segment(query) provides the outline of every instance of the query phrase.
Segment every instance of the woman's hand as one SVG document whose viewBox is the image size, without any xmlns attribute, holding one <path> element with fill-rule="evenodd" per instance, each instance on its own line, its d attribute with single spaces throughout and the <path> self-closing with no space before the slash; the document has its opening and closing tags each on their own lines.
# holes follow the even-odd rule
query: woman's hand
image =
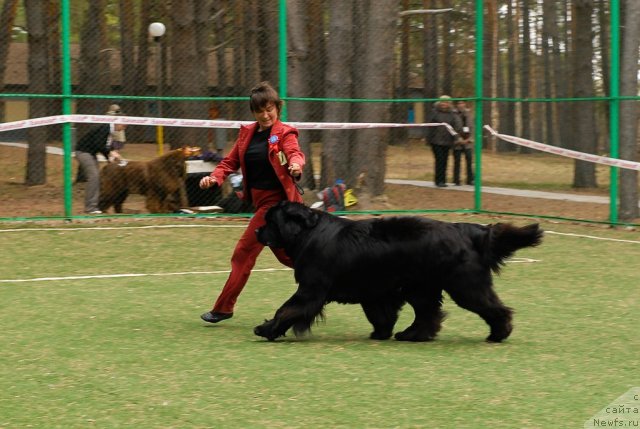
<svg viewBox="0 0 640 429">
<path fill-rule="evenodd" d="M 202 189 L 207 189 L 217 185 L 217 182 L 210 176 L 204 176 L 199 183 L 199 187 Z"/>
<path fill-rule="evenodd" d="M 289 172 L 292 176 L 297 178 L 298 177 L 301 175 L 302 171 L 300 165 L 297 163 L 291 163 L 289 166 Z"/>
</svg>

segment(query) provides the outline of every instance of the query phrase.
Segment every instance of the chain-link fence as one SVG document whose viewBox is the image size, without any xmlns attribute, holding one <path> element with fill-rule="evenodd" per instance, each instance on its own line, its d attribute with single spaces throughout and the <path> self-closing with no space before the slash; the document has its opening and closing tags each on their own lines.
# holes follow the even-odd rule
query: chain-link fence
<svg viewBox="0 0 640 429">
<path fill-rule="evenodd" d="M 479 210 L 601 221 L 638 221 L 638 147 L 635 134 L 637 94 L 637 45 L 632 66 L 618 63 L 628 47 L 619 43 L 623 21 L 637 8 L 632 2 L 604 1 L 545 2 L 516 0 L 468 1 L 457 0 L 251 1 L 17 1 L 5 0 L 0 20 L 14 31 L 0 36 L 0 80 L 5 88 L 0 100 L 0 190 L 2 218 L 71 217 L 96 209 L 112 213 L 120 198 L 123 213 L 155 213 L 195 211 L 251 212 L 251 207 L 238 199 L 230 182 L 218 192 L 201 191 L 196 184 L 228 152 L 237 134 L 237 128 L 219 128 L 209 121 L 252 121 L 246 95 L 257 82 L 269 80 L 286 100 L 283 121 L 316 124 L 300 128 L 300 144 L 308 160 L 301 183 L 309 205 L 322 198 L 317 193 L 342 179 L 359 200 L 350 210 Z M 85 144 L 91 135 L 116 145 L 124 161 L 97 156 L 101 182 L 100 192 L 91 189 L 78 156 L 71 160 L 73 145 Z M 182 146 L 199 147 L 199 153 L 182 151 L 184 171 L 150 203 L 153 166 Z M 461 138 L 445 138 L 433 127 L 363 127 L 349 124 L 418 124 L 446 122 L 455 115 Z M 156 125 L 149 118 L 202 120 L 192 126 Z M 87 206 L 86 195 L 117 195 L 111 205 Z M 47 117 L 59 119 L 34 126 L 20 121 Z M 165 33 L 149 34 L 153 23 L 164 23 Z M 82 122 L 63 124 L 70 114 L 83 115 Z M 129 123 L 122 133 L 109 118 Z M 584 154 L 581 159 L 571 158 L 572 150 Z M 346 124 L 338 129 L 325 123 Z M 168 163 L 159 169 L 166 176 Z"/>
</svg>

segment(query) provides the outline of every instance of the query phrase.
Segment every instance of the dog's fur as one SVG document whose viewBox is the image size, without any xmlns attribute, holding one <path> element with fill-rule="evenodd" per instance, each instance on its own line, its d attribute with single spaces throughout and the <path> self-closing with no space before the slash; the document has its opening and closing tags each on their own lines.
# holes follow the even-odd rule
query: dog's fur
<svg viewBox="0 0 640 429">
<path fill-rule="evenodd" d="M 522 227 L 500 223 L 486 226 L 468 223 L 449 223 L 418 217 L 392 217 L 354 221 L 311 209 L 299 203 L 281 202 L 266 213 L 266 225 L 256 231 L 258 240 L 265 245 L 283 248 L 293 261 L 298 290 L 276 312 L 274 318 L 255 328 L 254 334 L 273 340 L 285 334 L 290 327 L 298 335 L 308 331 L 316 317 L 322 317 L 325 304 L 331 302 L 360 304 L 374 329 L 369 338 L 382 340 L 390 338 L 401 308 L 407 302 L 414 308 L 415 320 L 407 329 L 394 335 L 400 341 L 429 341 L 434 339 L 440 329 L 444 314 L 441 309 L 444 290 L 461 307 L 478 314 L 491 327 L 487 341 L 500 342 L 508 337 L 512 330 L 512 310 L 503 304 L 492 287 L 492 272 L 498 273 L 502 264 L 518 249 L 539 244 L 543 234 L 537 223 Z"/>
<path fill-rule="evenodd" d="M 140 194 L 146 196 L 146 209 L 151 213 L 172 213 L 187 205 L 185 185 L 186 173 L 186 158 L 200 153 L 200 148 L 187 146 L 170 151 L 166 154 L 148 161 L 130 161 L 123 165 L 116 163 L 110 163 L 101 169 L 101 179 L 99 209 L 105 213 L 112 205 L 116 213 L 122 213 L 124 203 L 129 194 Z"/>
</svg>

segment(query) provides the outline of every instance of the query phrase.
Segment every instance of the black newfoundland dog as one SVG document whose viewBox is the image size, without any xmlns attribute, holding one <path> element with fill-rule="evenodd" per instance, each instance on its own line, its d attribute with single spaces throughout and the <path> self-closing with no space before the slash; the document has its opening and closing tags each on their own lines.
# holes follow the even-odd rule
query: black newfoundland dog
<svg viewBox="0 0 640 429">
<path fill-rule="evenodd" d="M 467 223 L 449 223 L 418 217 L 392 217 L 354 221 L 311 209 L 299 203 L 281 202 L 266 213 L 266 225 L 256 231 L 258 240 L 267 246 L 283 248 L 293 261 L 298 290 L 276 312 L 274 318 L 255 328 L 254 333 L 271 341 L 281 336 L 291 327 L 297 336 L 309 330 L 316 317 L 322 317 L 325 304 L 331 302 L 360 304 L 373 328 L 370 338 L 381 340 L 390 338 L 401 308 L 407 302 L 414 308 L 415 320 L 408 328 L 395 334 L 395 339 L 402 341 L 429 341 L 435 339 L 445 315 L 441 309 L 444 290 L 461 307 L 478 314 L 491 327 L 487 341 L 500 342 L 508 337 L 512 330 L 512 310 L 503 304 L 492 287 L 492 272 L 498 273 L 501 266 L 516 250 L 540 244 L 543 233 L 537 224 L 520 227 L 501 223 L 485 226 Z"/>
</svg>

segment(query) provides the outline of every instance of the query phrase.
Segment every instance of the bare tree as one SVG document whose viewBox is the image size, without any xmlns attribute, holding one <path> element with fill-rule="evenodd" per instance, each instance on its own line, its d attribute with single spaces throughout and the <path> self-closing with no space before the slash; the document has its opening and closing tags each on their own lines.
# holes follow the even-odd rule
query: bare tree
<svg viewBox="0 0 640 429">
<path fill-rule="evenodd" d="M 638 92 L 638 65 L 640 41 L 640 2 L 633 0 L 627 0 L 626 5 L 623 29 L 624 33 L 621 57 L 621 95 L 637 96 Z M 638 147 L 637 143 L 638 131 L 638 101 L 621 101 L 620 106 L 620 159 L 635 161 L 637 157 Z M 620 218 L 624 220 L 631 220 L 639 217 L 638 200 L 638 172 L 633 170 L 621 169 L 620 174 L 620 189 L 619 193 L 620 203 Z"/>
<path fill-rule="evenodd" d="M 361 46 L 364 45 L 361 58 L 355 63 L 358 68 L 353 68 L 357 75 L 367 77 L 356 81 L 355 94 L 357 98 L 390 98 L 392 93 L 393 71 L 395 67 L 394 49 L 398 3 L 394 0 L 375 0 L 375 8 L 367 1 L 363 2 L 365 9 L 369 12 L 363 30 L 359 35 Z M 387 142 L 386 135 L 389 129 L 366 129 L 356 133 L 356 155 L 352 160 L 353 172 L 357 178 L 365 174 L 365 186 L 360 190 L 365 207 L 367 197 L 374 197 L 382 195 L 384 191 L 385 165 Z M 364 103 L 358 109 L 359 113 L 358 120 L 387 122 L 391 111 L 389 105 L 384 103 Z"/>
<path fill-rule="evenodd" d="M 494 97 L 496 89 L 495 86 L 495 73 L 498 62 L 498 52 L 496 40 L 498 32 L 497 17 L 497 0 L 487 0 L 487 4 L 484 10 L 485 19 L 484 34 L 482 35 L 484 40 L 483 61 L 483 96 Z M 486 119 L 484 122 L 495 125 L 493 121 L 493 116 L 495 103 L 491 102 L 486 102 L 483 106 L 483 112 Z M 483 140 L 483 148 L 487 148 L 489 145 L 488 137 Z"/>
<path fill-rule="evenodd" d="M 599 30 L 598 34 L 599 38 L 600 53 L 602 68 L 601 66 L 602 76 L 602 86 L 604 94 L 610 94 L 610 71 L 609 66 L 610 62 L 609 47 L 609 35 L 610 31 L 609 18 L 608 14 L 606 13 L 607 7 L 610 1 L 606 0 L 597 0 L 597 9 L 599 26 Z M 605 121 L 608 130 L 610 126 L 609 121 L 609 103 L 605 103 L 604 113 Z M 624 1 L 622 3 L 624 6 Z M 606 149 L 608 150 L 608 145 Z"/>
<path fill-rule="evenodd" d="M 108 50 L 105 6 L 105 0 L 94 0 L 89 3 L 82 26 L 80 43 L 81 43 L 79 67 L 80 82 L 78 92 L 82 94 L 110 94 L 110 82 L 109 55 L 112 53 Z M 106 111 L 105 101 L 97 99 L 79 99 L 78 104 L 78 111 L 85 114 L 102 114 Z"/>
<path fill-rule="evenodd" d="M 206 93 L 207 86 L 201 74 L 194 72 L 199 67 L 203 67 L 197 55 L 201 49 L 197 46 L 196 27 L 197 29 L 195 0 L 174 0 L 171 5 L 171 18 L 173 33 L 171 40 L 172 92 L 174 96 L 201 96 Z M 206 130 L 197 128 L 174 128 L 169 143 L 172 149 L 185 145 L 203 145 L 207 143 Z M 208 118 L 208 108 L 204 103 L 193 101 L 174 102 L 172 112 L 179 118 Z"/>
<path fill-rule="evenodd" d="M 342 0 L 329 0 L 329 21 L 327 47 L 327 51 L 333 53 L 327 59 L 325 83 L 325 96 L 331 98 L 349 98 L 352 94 L 352 83 L 349 65 L 352 61 L 353 51 L 353 39 L 351 35 L 353 23 L 353 8 L 351 4 Z M 320 189 L 332 184 L 339 178 L 345 180 L 347 179 L 349 161 L 348 154 L 348 137 L 350 132 L 342 130 L 327 130 L 323 134 L 321 161 L 321 174 Z M 350 116 L 350 103 L 328 102 L 324 111 L 324 122 L 336 122 L 348 120 Z"/>
<path fill-rule="evenodd" d="M 278 72 L 279 65 L 278 56 L 278 44 L 279 34 L 274 29 L 279 21 L 278 7 L 277 2 L 271 2 L 259 1 L 257 11 L 257 41 L 260 47 L 258 51 L 258 72 L 259 80 L 266 80 L 275 84 L 279 77 Z"/>
<path fill-rule="evenodd" d="M 136 86 L 135 61 L 134 42 L 135 38 L 133 37 L 135 25 L 135 11 L 133 2 L 125 0 L 119 0 L 120 31 L 121 65 L 120 73 L 121 91 L 125 94 L 135 94 Z M 144 29 L 146 32 L 147 28 L 145 25 Z"/>
<path fill-rule="evenodd" d="M 566 98 L 572 93 L 574 81 L 571 78 L 568 82 L 561 78 L 572 73 L 571 66 L 572 55 L 571 54 L 569 32 L 569 2 L 560 2 L 555 4 L 559 9 L 560 14 L 553 28 L 558 28 L 558 33 L 554 32 L 555 40 L 553 43 L 553 54 L 552 58 L 554 79 L 555 95 L 556 98 Z M 572 138 L 571 133 L 571 128 L 567 126 L 561 126 L 558 124 L 566 124 L 570 123 L 571 119 L 572 106 L 570 102 L 563 102 L 556 103 L 557 121 L 560 139 L 558 144 L 562 147 L 569 147 Z"/>
<path fill-rule="evenodd" d="M 58 24 L 60 20 L 60 1 L 47 0 L 47 31 L 49 70 L 49 74 L 47 84 L 47 92 L 51 94 L 59 93 L 60 89 L 60 84 L 62 80 L 61 67 L 60 27 Z M 51 116 L 59 114 L 62 109 L 62 103 L 61 99 L 52 99 L 47 102 L 47 111 L 46 116 Z M 48 140 L 61 140 L 61 125 L 47 127 L 48 136 Z"/>
<path fill-rule="evenodd" d="M 513 6 L 513 0 L 507 0 L 507 14 L 505 20 L 505 26 L 506 32 L 505 36 L 507 44 L 506 64 L 498 69 L 500 74 L 499 80 L 501 88 L 501 95 L 510 98 L 516 98 L 516 69 L 515 71 L 518 34 L 518 26 L 513 24 L 517 22 Z M 515 108 L 516 104 L 513 102 L 502 102 L 500 105 L 500 128 L 504 134 L 512 135 L 516 133 L 515 120 Z M 517 147 L 510 143 L 498 140 L 495 148 L 500 152 L 506 152 L 515 151 Z"/>
<path fill-rule="evenodd" d="M 5 80 L 4 77 L 9 50 L 11 44 L 12 38 L 13 24 L 16 17 L 19 0 L 6 0 L 0 13 L 0 89 L 3 89 Z M 4 99 L 0 99 L 0 122 L 4 122 Z"/>
<path fill-rule="evenodd" d="M 545 98 L 549 99 L 553 97 L 553 83 L 556 76 L 553 72 L 552 63 L 554 44 L 557 43 L 557 23 L 555 5 L 551 2 L 543 2 L 543 24 L 542 35 L 543 77 L 542 85 L 543 87 L 543 94 Z M 549 144 L 557 144 L 558 140 L 556 122 L 554 113 L 557 109 L 557 103 L 544 103 L 545 121 L 545 141 Z"/>
<path fill-rule="evenodd" d="M 573 63 L 574 97 L 592 97 L 594 93 L 593 72 L 593 47 L 592 43 L 593 33 L 592 26 L 593 0 L 574 0 L 574 17 L 573 28 L 575 45 Z M 576 150 L 587 153 L 596 153 L 597 145 L 597 131 L 595 125 L 595 114 L 592 102 L 580 102 L 572 108 L 572 119 L 573 145 Z M 575 162 L 573 186 L 579 188 L 596 187 L 595 164 L 577 159 Z"/>
<path fill-rule="evenodd" d="M 303 0 L 287 0 L 288 22 L 288 75 L 288 95 L 296 97 L 307 96 L 310 92 L 310 81 L 309 76 L 312 72 L 309 65 L 310 43 L 307 32 L 309 15 L 308 7 L 309 3 Z M 297 121 L 309 121 L 309 103 L 290 101 L 289 119 Z M 301 186 L 311 189 L 315 189 L 313 164 L 309 162 L 305 168 Z M 310 131 L 301 130 L 299 137 L 301 148 L 307 157 L 311 159 Z"/>
<path fill-rule="evenodd" d="M 27 22 L 29 49 L 28 69 L 29 73 L 29 93 L 34 94 L 45 94 L 48 88 L 48 51 L 47 28 L 47 3 L 40 0 L 25 0 L 25 7 Z M 27 157 L 27 165 L 25 182 L 27 186 L 46 184 L 46 154 L 47 130 L 42 126 L 28 129 L 28 137 L 29 143 Z M 46 99 L 35 98 L 29 101 L 30 118 L 36 118 L 46 116 L 47 108 L 47 103 Z"/>
<path fill-rule="evenodd" d="M 214 30 L 213 35 L 215 46 L 215 52 L 217 64 L 217 84 L 215 96 L 222 96 L 230 94 L 231 86 L 229 80 L 229 74 L 227 70 L 226 49 L 228 45 L 228 36 L 225 25 L 225 20 L 229 12 L 229 5 L 228 0 L 212 2 L 212 12 L 214 23 Z M 229 113 L 226 103 L 219 103 L 215 106 L 218 108 L 219 117 L 223 118 L 227 118 Z"/>
<path fill-rule="evenodd" d="M 439 96 L 439 77 L 438 32 L 438 20 L 437 15 L 429 14 L 425 14 L 423 20 L 424 29 L 423 36 L 423 94 L 425 98 L 435 98 Z M 423 7 L 426 9 L 438 7 L 437 0 L 423 0 Z M 432 108 L 432 103 L 427 103 L 426 110 L 428 111 Z"/>
<path fill-rule="evenodd" d="M 5 0 L 4 4 L 0 13 L 0 90 L 4 90 L 4 73 L 7 67 L 7 59 L 9 56 L 9 48 L 11 45 L 11 36 L 13 32 L 13 24 L 15 20 L 18 9 L 18 0 Z M 0 122 L 4 121 L 4 99 L 0 98 Z"/>
<path fill-rule="evenodd" d="M 527 98 L 530 96 L 531 70 L 531 54 L 530 25 L 529 0 L 522 0 L 522 41 L 520 53 L 522 68 L 520 74 L 520 98 Z M 521 136 L 528 139 L 531 138 L 530 133 L 530 103 L 525 101 L 521 103 L 521 119 L 522 129 Z M 522 147 L 521 152 L 528 152 L 527 148 Z"/>
</svg>

